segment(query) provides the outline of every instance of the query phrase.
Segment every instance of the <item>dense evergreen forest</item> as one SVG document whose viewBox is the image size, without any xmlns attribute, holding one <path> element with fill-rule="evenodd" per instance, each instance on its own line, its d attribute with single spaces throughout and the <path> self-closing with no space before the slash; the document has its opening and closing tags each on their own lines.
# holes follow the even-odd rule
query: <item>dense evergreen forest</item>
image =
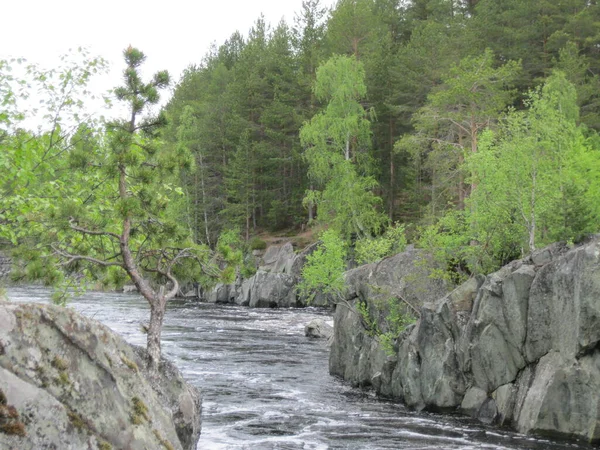
<svg viewBox="0 0 600 450">
<path fill-rule="evenodd" d="M 171 119 L 164 135 L 167 145 L 184 145 L 195 155 L 196 171 L 183 176 L 190 201 L 188 219 L 196 240 L 212 243 L 223 229 L 238 223 L 247 238 L 260 229 L 278 230 L 321 221 L 339 230 L 345 239 L 379 236 L 390 223 L 404 223 L 411 239 L 420 239 L 425 246 L 445 248 L 450 254 L 475 253 L 477 267 L 487 269 L 553 240 L 576 239 L 586 232 L 597 231 L 599 158 L 596 132 L 599 127 L 600 11 L 597 1 L 488 0 L 340 0 L 332 11 L 325 11 L 316 0 L 306 0 L 292 24 L 282 22 L 272 27 L 259 18 L 245 39 L 237 32 L 185 73 L 165 111 Z"/>
<path fill-rule="evenodd" d="M 129 105 L 132 116 L 104 125 L 77 114 L 88 78 L 102 67 L 102 61 L 90 59 L 59 72 L 29 74 L 51 94 L 44 107 L 51 131 L 36 133 L 22 129 L 16 99 L 26 86 L 11 75 L 9 62 L 0 63 L 3 108 L 0 114 L 3 177 L 0 181 L 2 238 L 26 261 L 15 276 L 64 280 L 62 267 L 119 285 L 132 271 L 118 259 L 131 252 L 139 270 L 169 280 L 176 275 L 194 279 L 232 278 L 243 262 L 243 250 L 257 233 L 313 229 L 324 231 L 322 252 L 363 262 L 381 258 L 410 242 L 432 251 L 456 279 L 493 268 L 556 240 L 574 241 L 599 229 L 600 205 L 600 6 L 595 0 L 339 0 L 330 12 L 316 0 L 305 0 L 293 23 L 267 24 L 260 16 L 246 37 L 238 32 L 188 68 L 159 115 L 142 119 L 145 106 L 158 103 L 158 92 L 169 80 L 161 73 L 144 85 L 137 70 L 144 57 L 133 63 L 130 48 L 125 86 L 114 93 Z M 130 234 L 123 245 L 124 228 Z"/>
</svg>

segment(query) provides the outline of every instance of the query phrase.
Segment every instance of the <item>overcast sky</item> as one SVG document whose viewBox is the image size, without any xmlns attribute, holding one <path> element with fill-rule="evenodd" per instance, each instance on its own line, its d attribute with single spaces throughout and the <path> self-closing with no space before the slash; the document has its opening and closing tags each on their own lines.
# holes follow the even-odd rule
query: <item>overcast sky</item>
<svg viewBox="0 0 600 450">
<path fill-rule="evenodd" d="M 66 53 L 70 48 L 87 47 L 93 55 L 99 55 L 108 60 L 111 66 L 111 72 L 100 85 L 108 89 L 119 83 L 122 67 L 122 50 L 130 44 L 147 54 L 146 73 L 167 68 L 175 81 L 179 80 L 181 72 L 192 63 L 199 63 L 213 41 L 221 45 L 236 29 L 245 35 L 262 12 L 267 23 L 275 26 L 283 17 L 288 24 L 293 24 L 294 13 L 301 11 L 302 0 L 169 0 L 158 2 L 151 0 L 103 0 L 98 2 L 82 0 L 4 0 L 2 4 L 2 24 L 0 28 L 0 59 L 10 57 L 24 57 L 47 68 L 57 65 L 59 55 Z M 321 0 L 322 5 L 328 7 L 334 4 L 336 0 Z"/>
</svg>

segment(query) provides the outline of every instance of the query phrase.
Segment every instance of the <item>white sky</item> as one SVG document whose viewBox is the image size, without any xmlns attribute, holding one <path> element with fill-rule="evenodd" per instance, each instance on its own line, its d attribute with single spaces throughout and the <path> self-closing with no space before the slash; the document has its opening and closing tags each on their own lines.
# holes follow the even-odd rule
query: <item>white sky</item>
<svg viewBox="0 0 600 450">
<path fill-rule="evenodd" d="M 106 90 L 120 84 L 120 75 L 123 68 L 122 52 L 129 44 L 142 50 L 147 56 L 144 73 L 151 74 L 158 70 L 168 69 L 175 83 L 179 80 L 181 72 L 192 63 L 199 63 L 213 41 L 220 46 L 236 29 L 245 35 L 262 12 L 267 23 L 274 27 L 283 18 L 291 26 L 296 12 L 301 12 L 302 0 L 172 0 L 159 2 L 152 0 L 102 0 L 97 2 L 88 0 L 3 0 L 2 5 L 2 24 L 0 28 L 0 59 L 11 57 L 23 57 L 48 69 L 58 65 L 58 57 L 72 48 L 83 46 L 88 48 L 92 55 L 100 55 L 110 62 L 111 72 L 97 85 Z M 322 6 L 331 7 L 336 0 L 321 0 Z"/>
</svg>

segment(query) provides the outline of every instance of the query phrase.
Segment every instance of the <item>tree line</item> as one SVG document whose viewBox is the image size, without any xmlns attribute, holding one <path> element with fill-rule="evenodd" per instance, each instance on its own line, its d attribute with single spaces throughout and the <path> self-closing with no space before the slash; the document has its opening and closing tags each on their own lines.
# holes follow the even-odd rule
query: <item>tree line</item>
<svg viewBox="0 0 600 450">
<path fill-rule="evenodd" d="M 245 257 L 252 237 L 261 230 L 297 230 L 316 224 L 324 231 L 320 248 L 308 262 L 301 290 L 337 288 L 348 259 L 366 263 L 400 251 L 408 241 L 428 250 L 438 262 L 434 274 L 458 281 L 475 273 L 486 272 L 555 240 L 574 242 L 597 230 L 600 222 L 600 84 L 600 8 L 595 0 L 504 0 L 340 0 L 329 12 L 316 0 L 305 0 L 292 25 L 282 22 L 271 28 L 260 16 L 245 38 L 239 31 L 186 70 L 168 103 L 153 115 L 151 108 L 171 79 L 165 71 L 144 82 L 139 72 L 146 55 L 131 46 L 124 51 L 123 83 L 105 100 L 124 103 L 129 113 L 120 120 L 105 121 L 85 114 L 85 99 L 97 94 L 89 91 L 88 81 L 107 66 L 79 49 L 76 61 L 65 56 L 60 67 L 48 71 L 19 60 L 0 61 L 0 245 L 11 249 L 16 263 L 12 275 L 16 281 L 40 279 L 63 288 L 56 293 L 58 302 L 91 279 L 107 287 L 122 286 L 129 278 L 148 301 L 151 311 L 148 345 L 153 366 L 159 364 L 160 330 L 167 300 L 175 295 L 181 280 L 192 280 L 206 286 L 218 281 L 229 282 L 256 269 Z M 33 111 L 22 105 L 33 90 L 44 94 Z M 27 117 L 43 118 L 44 126 L 34 131 L 26 126 Z"/>
<path fill-rule="evenodd" d="M 445 234 L 458 235 L 462 252 L 470 253 L 470 270 L 489 269 L 555 239 L 576 239 L 594 229 L 598 213 L 594 199 L 597 165 L 596 132 L 600 126 L 598 87 L 600 11 L 597 1 L 494 0 L 340 0 L 329 12 L 316 0 L 305 0 L 291 25 L 282 21 L 272 28 L 260 16 L 245 38 L 238 31 L 186 71 L 165 111 L 170 120 L 164 134 L 165 145 L 184 146 L 194 155 L 196 171 L 183 174 L 184 189 L 190 200 L 185 218 L 197 241 L 212 243 L 222 230 L 237 224 L 247 238 L 260 229 L 280 230 L 319 221 L 339 230 L 344 239 L 369 239 L 382 234 L 391 223 L 404 223 L 413 240 L 421 239 L 424 246 L 453 240 Z"/>
</svg>

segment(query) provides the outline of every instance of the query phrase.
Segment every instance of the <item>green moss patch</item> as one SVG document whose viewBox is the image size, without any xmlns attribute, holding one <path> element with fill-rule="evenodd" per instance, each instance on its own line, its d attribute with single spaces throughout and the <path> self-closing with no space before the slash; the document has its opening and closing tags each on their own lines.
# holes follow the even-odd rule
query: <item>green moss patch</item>
<svg viewBox="0 0 600 450">
<path fill-rule="evenodd" d="M 166 450 L 174 450 L 173 446 L 169 441 L 165 439 L 157 429 L 153 429 L 153 432 L 156 438 L 160 443 Z"/>
<path fill-rule="evenodd" d="M 124 355 L 121 355 L 121 361 L 130 369 L 136 372 L 139 370 L 137 364 L 129 359 Z"/>
<path fill-rule="evenodd" d="M 137 397 L 132 397 L 133 410 L 131 416 L 131 420 L 132 424 L 136 425 L 140 425 L 145 421 L 150 421 L 148 414 L 148 408 L 142 400 Z"/>
</svg>

